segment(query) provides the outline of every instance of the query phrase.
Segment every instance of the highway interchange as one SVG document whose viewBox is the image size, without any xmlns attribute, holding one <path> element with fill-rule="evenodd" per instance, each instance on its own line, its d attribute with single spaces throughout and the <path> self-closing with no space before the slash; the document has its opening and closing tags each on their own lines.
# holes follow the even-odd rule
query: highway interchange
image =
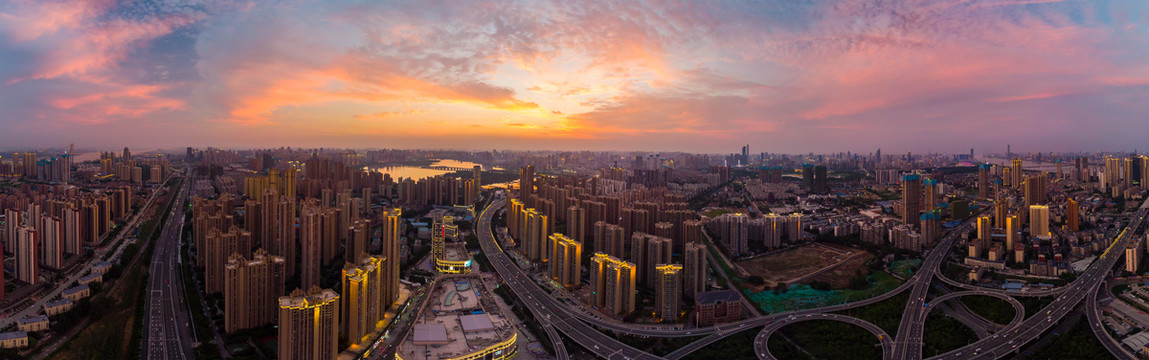
<svg viewBox="0 0 1149 360">
<path fill-rule="evenodd" d="M 957 238 L 971 230 L 974 222 L 966 221 L 943 237 L 929 254 L 914 277 L 891 292 L 859 302 L 759 316 L 728 324 L 703 328 L 654 328 L 608 321 L 557 300 L 532 281 L 529 276 L 513 264 L 496 242 L 491 226 L 492 216 L 506 205 L 505 199 L 498 198 L 480 214 L 477 226 L 481 246 L 499 275 L 532 312 L 545 330 L 551 328 L 566 335 L 598 357 L 610 359 L 653 359 L 658 357 L 626 345 L 596 329 L 601 328 L 624 334 L 655 337 L 686 337 L 708 335 L 665 356 L 666 359 L 679 359 L 727 336 L 754 328 L 763 327 L 755 341 L 755 352 L 761 359 L 770 358 L 764 342 L 771 333 L 792 320 L 821 318 L 855 324 L 878 335 L 881 329 L 863 320 L 830 313 L 881 302 L 912 288 L 896 337 L 888 347 L 888 336 L 881 335 L 885 359 L 921 359 L 924 322 L 930 312 L 947 299 L 970 295 L 980 295 L 1009 298 L 1003 290 L 976 287 L 947 279 L 937 271 Z M 1099 327 L 1095 294 L 1105 277 L 1124 253 L 1124 248 L 1144 219 L 1149 205 L 1148 200 L 1134 215 L 1125 231 L 1121 232 L 1108 250 L 1072 283 L 1056 289 L 1007 294 L 1011 296 L 1058 296 L 1053 302 L 1025 321 L 1021 321 L 1024 312 L 1016 311 L 1015 320 L 993 335 L 932 359 L 995 359 L 1007 356 L 1021 346 L 1041 336 L 1091 293 L 1089 317 L 1091 326 Z M 929 303 L 928 291 L 935 278 L 964 290 L 941 296 L 941 302 Z M 1111 339 L 1102 339 L 1114 357 L 1125 358 L 1131 355 Z M 566 351 L 558 351 L 559 358 L 566 358 Z M 551 330 L 547 330 L 547 337 L 556 338 Z M 1016 307 L 1018 302 L 1006 300 Z"/>
</svg>

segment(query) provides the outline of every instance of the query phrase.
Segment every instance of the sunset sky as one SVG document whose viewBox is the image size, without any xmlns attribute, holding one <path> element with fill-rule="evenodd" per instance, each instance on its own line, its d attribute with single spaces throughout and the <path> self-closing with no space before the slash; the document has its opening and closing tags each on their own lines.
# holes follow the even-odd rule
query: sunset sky
<svg viewBox="0 0 1149 360">
<path fill-rule="evenodd" d="M 748 142 L 753 152 L 911 151 L 916 152 L 1004 152 L 1006 142 L 1016 151 L 1133 150 L 1149 139 L 1149 18 L 1147 1 L 965 0 L 916 1 L 812 0 L 668 2 L 512 1 L 220 1 L 0 0 L 0 147 L 59 147 L 71 143 L 92 148 L 214 146 L 231 147 L 310 146 L 482 149 L 562 149 L 675 150 L 732 153 Z"/>
</svg>

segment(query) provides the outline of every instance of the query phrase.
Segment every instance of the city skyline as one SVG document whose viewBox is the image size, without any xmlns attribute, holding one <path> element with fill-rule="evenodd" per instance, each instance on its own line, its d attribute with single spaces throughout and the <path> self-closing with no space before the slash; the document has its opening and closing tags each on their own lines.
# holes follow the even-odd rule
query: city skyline
<svg viewBox="0 0 1149 360">
<path fill-rule="evenodd" d="M 1136 99 L 1149 88 L 1149 68 L 1140 61 L 1146 55 L 1145 4 L 1114 1 L 914 1 L 894 5 L 855 0 L 803 4 L 776 2 L 748 5 L 557 2 L 407 3 L 301 2 L 284 4 L 201 1 L 125 3 L 97 0 L 64 2 L 11 1 L 0 4 L 0 106 L 8 110 L 0 143 L 9 148 L 73 143 L 90 148 L 137 147 L 250 146 L 667 151 L 726 153 L 745 143 L 755 152 L 791 153 L 886 150 L 890 153 L 966 152 L 1001 153 L 1009 143 L 1018 152 L 1133 150 L 1149 129 L 1140 125 L 1147 106 Z"/>
</svg>

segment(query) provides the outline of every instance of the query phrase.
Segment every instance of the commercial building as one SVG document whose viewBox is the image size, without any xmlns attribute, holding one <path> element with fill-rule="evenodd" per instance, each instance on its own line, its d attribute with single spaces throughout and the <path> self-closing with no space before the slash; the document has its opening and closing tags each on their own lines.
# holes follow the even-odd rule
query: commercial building
<svg viewBox="0 0 1149 360">
<path fill-rule="evenodd" d="M 301 289 L 294 290 L 290 296 L 280 297 L 278 301 L 279 309 L 278 334 L 278 355 L 280 360 L 335 360 L 339 351 L 337 347 L 339 331 L 339 296 L 332 290 L 313 287 L 306 292 Z"/>
<path fill-rule="evenodd" d="M 699 293 L 695 298 L 696 324 L 699 327 L 705 327 L 723 323 L 735 322 L 741 320 L 741 311 L 742 307 L 739 293 L 734 290 L 718 290 Z"/>
<path fill-rule="evenodd" d="M 501 360 L 513 358 L 518 352 L 516 328 L 508 320 L 509 316 L 502 313 L 480 276 L 468 274 L 458 275 L 446 275 L 436 278 L 435 284 L 420 305 L 412 329 L 400 343 L 395 354 L 397 359 Z"/>
</svg>

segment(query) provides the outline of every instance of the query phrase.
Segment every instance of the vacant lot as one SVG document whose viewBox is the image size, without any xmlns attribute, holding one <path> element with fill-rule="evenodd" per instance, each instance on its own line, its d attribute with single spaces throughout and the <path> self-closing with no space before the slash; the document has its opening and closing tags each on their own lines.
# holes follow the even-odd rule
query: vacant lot
<svg viewBox="0 0 1149 360">
<path fill-rule="evenodd" d="M 817 280 L 826 281 L 836 285 L 838 280 L 848 282 L 849 278 L 853 276 L 856 269 L 864 269 L 863 263 L 873 256 L 863 250 L 837 245 L 830 245 L 814 243 L 780 253 L 738 262 L 738 264 L 752 275 L 760 276 L 767 281 L 767 286 L 773 286 L 780 282 L 790 283 L 811 280 Z M 842 262 L 846 263 L 828 272 L 829 276 L 807 276 L 827 267 Z"/>
</svg>

